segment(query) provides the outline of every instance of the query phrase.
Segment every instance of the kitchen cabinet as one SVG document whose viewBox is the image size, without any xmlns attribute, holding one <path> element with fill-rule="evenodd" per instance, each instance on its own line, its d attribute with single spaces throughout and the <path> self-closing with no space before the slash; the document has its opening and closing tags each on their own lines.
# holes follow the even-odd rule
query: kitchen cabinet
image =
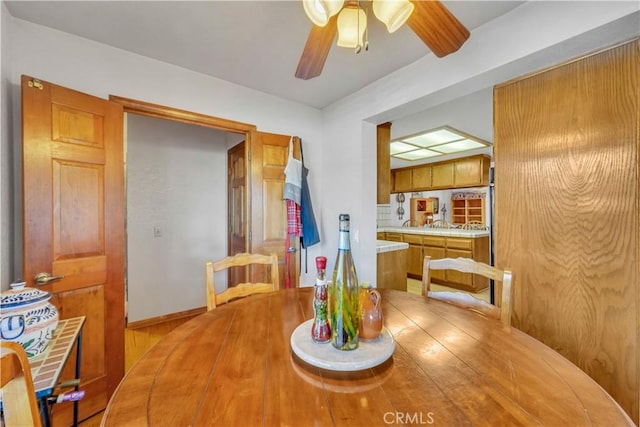
<svg viewBox="0 0 640 427">
<path fill-rule="evenodd" d="M 433 259 L 439 259 L 446 258 L 446 238 L 439 236 L 423 236 L 423 256 L 429 256 Z M 446 281 L 445 274 L 446 270 L 432 270 L 432 276 L 433 280 L 442 282 Z"/>
<path fill-rule="evenodd" d="M 402 242 L 402 235 L 401 233 L 397 233 L 387 232 L 386 231 L 384 240 L 399 242 Z"/>
<path fill-rule="evenodd" d="M 432 164 L 432 189 L 453 188 L 454 186 L 454 162 L 446 162 L 442 163 Z"/>
<path fill-rule="evenodd" d="M 409 167 L 408 169 L 399 169 L 394 171 L 394 192 L 398 193 L 401 192 L 410 192 L 413 190 L 412 183 L 412 171 Z"/>
<path fill-rule="evenodd" d="M 439 189 L 475 187 L 489 185 L 490 157 L 483 155 L 477 155 L 464 158 L 391 170 L 391 188 L 393 193 L 406 192 L 425 191 Z"/>
<path fill-rule="evenodd" d="M 410 245 L 407 251 L 407 276 L 421 281 L 424 256 L 429 255 L 432 259 L 451 258 L 469 258 L 489 264 L 489 236 L 481 236 L 472 238 L 445 236 L 431 236 L 406 233 L 402 233 L 402 240 Z M 478 292 L 488 287 L 489 283 L 486 278 L 464 273 L 446 270 L 439 271 L 432 271 L 432 282 L 470 292 Z"/>
<path fill-rule="evenodd" d="M 455 160 L 454 163 L 454 187 L 459 188 L 479 186 L 487 186 L 489 180 L 490 158 L 483 156 L 474 156 Z"/>
<path fill-rule="evenodd" d="M 434 213 L 438 213 L 439 203 L 438 198 L 410 198 L 410 219 L 415 226 L 423 226 L 427 223 L 431 223 Z"/>
<path fill-rule="evenodd" d="M 432 186 L 432 167 L 429 165 L 422 165 L 411 169 L 412 181 L 412 191 L 416 191 L 429 190 Z"/>
<path fill-rule="evenodd" d="M 402 234 L 402 241 L 409 244 L 409 247 L 407 251 L 407 275 L 410 277 L 421 277 L 422 275 L 423 256 L 422 247 L 422 241 L 423 237 L 420 235 L 406 234 Z"/>
<path fill-rule="evenodd" d="M 457 225 L 466 223 L 470 221 L 477 221 L 485 223 L 485 198 L 480 197 L 468 198 L 456 198 L 455 193 L 451 200 L 452 214 L 452 218 L 451 223 Z"/>
</svg>

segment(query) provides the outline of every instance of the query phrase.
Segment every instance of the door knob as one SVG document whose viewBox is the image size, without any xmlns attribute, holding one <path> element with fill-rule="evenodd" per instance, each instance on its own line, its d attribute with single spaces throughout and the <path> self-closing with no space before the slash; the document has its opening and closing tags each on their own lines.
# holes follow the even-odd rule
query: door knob
<svg viewBox="0 0 640 427">
<path fill-rule="evenodd" d="M 34 278 L 34 280 L 36 284 L 43 285 L 55 280 L 58 280 L 64 278 L 64 276 L 52 276 L 48 273 L 46 272 L 42 272 L 37 274 Z"/>
</svg>

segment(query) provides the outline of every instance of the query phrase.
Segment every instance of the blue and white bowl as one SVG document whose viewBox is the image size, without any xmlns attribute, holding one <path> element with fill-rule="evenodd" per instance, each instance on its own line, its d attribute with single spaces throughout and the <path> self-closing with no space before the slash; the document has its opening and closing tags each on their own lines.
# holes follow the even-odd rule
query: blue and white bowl
<svg viewBox="0 0 640 427">
<path fill-rule="evenodd" d="M 11 289 L 1 294 L 0 315 L 0 337 L 4 340 L 17 342 L 24 348 L 29 358 L 34 357 L 44 352 L 58 324 L 58 312 L 54 305 L 48 302 L 51 297 L 50 293 L 34 288 L 25 287 L 25 282 L 19 281 L 11 284 Z"/>
</svg>

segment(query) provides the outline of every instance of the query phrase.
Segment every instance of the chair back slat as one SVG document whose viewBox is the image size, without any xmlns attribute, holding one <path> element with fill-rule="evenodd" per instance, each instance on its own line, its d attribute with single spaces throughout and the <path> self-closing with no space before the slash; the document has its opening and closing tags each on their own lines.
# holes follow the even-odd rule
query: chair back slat
<svg viewBox="0 0 640 427">
<path fill-rule="evenodd" d="M 241 253 L 231 256 L 229 256 L 217 261 L 207 261 L 205 265 L 206 273 L 206 285 L 207 309 L 212 311 L 218 304 L 226 303 L 233 299 L 248 296 L 252 294 L 270 292 L 279 289 L 278 257 L 275 253 L 270 255 Z M 270 270 L 268 277 L 271 283 L 259 282 L 253 282 L 239 283 L 233 286 L 229 286 L 226 290 L 216 294 L 215 291 L 215 273 L 234 267 L 248 267 L 254 265 L 261 265 L 265 266 Z"/>
<path fill-rule="evenodd" d="M 505 325 L 509 326 L 511 322 L 512 274 L 510 270 L 501 270 L 470 258 L 445 258 L 432 260 L 430 256 L 425 256 L 423 261 L 422 294 L 428 297 L 437 299 L 484 314 L 486 316 L 500 320 Z M 477 298 L 467 293 L 459 292 L 437 292 L 431 291 L 431 270 L 453 270 L 466 273 L 477 274 L 502 283 L 502 290 L 499 307 Z"/>
</svg>

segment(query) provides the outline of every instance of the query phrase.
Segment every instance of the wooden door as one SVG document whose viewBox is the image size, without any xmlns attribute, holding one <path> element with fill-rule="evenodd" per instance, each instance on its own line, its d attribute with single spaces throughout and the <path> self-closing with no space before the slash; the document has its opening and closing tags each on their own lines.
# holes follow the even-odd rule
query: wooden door
<svg viewBox="0 0 640 427">
<path fill-rule="evenodd" d="M 514 275 L 514 286 L 512 325 L 555 349 L 594 378 L 625 410 L 637 425 L 640 419 L 640 325 L 638 314 L 640 310 L 640 217 L 639 210 L 640 184 L 640 133 L 639 129 L 640 93 L 640 41 L 636 40 L 496 87 L 494 94 L 494 117 L 496 265 L 511 269 Z"/>
<path fill-rule="evenodd" d="M 62 319 L 86 315 L 83 333 L 81 368 L 81 388 L 87 393 L 79 403 L 79 418 L 83 419 L 103 409 L 124 374 L 124 211 L 123 110 L 117 104 L 29 77 L 22 76 L 23 183 L 23 233 L 24 239 L 23 276 L 29 286 L 37 286 L 33 277 L 42 272 L 64 277 L 39 287 L 53 294 L 52 303 L 57 306 Z M 72 412 L 70 404 L 57 404 L 54 413 L 54 425 L 70 425 Z M 73 353 L 61 379 L 73 379 Z"/>
<path fill-rule="evenodd" d="M 286 237 L 287 225 L 286 204 L 283 199 L 285 175 L 284 171 L 288 158 L 290 136 L 251 131 L 249 135 L 249 146 L 250 200 L 249 205 L 250 209 L 249 242 L 250 252 L 267 254 L 276 253 L 278 257 L 280 267 L 280 288 L 285 288 L 285 274 L 289 274 L 292 287 L 297 287 L 299 278 L 299 238 L 291 238 L 291 246 L 297 251 L 290 254 L 291 262 L 289 271 L 285 271 Z M 295 141 L 295 157 L 299 158 L 299 141 Z"/>
<path fill-rule="evenodd" d="M 234 255 L 240 253 L 247 252 L 246 235 L 247 237 L 247 203 L 246 199 L 247 195 L 246 189 L 247 185 L 247 170 L 245 150 L 247 144 L 243 141 L 228 151 L 228 191 L 227 195 L 228 201 L 228 255 Z M 244 269 L 238 268 L 229 268 L 228 284 L 240 283 L 245 281 Z"/>
</svg>

